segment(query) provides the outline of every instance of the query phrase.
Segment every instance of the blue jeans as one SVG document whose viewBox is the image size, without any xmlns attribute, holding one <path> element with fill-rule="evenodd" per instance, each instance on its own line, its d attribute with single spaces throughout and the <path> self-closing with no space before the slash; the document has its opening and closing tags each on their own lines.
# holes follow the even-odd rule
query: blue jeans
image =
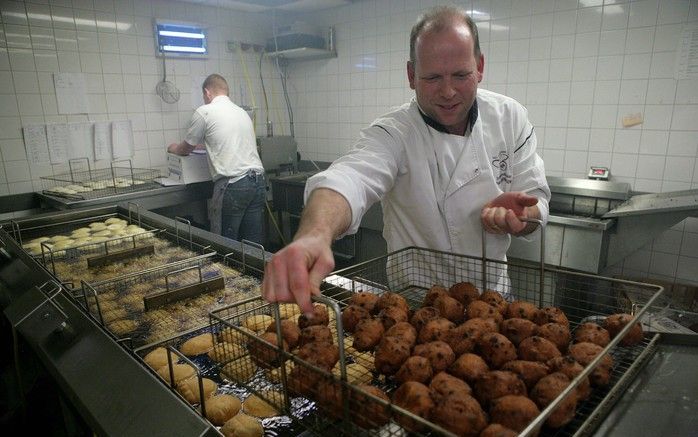
<svg viewBox="0 0 698 437">
<path fill-rule="evenodd" d="M 264 175 L 250 172 L 241 179 L 226 186 L 222 206 L 222 235 L 237 241 L 248 240 L 264 245 L 264 208 L 266 196 L 266 185 Z"/>
</svg>

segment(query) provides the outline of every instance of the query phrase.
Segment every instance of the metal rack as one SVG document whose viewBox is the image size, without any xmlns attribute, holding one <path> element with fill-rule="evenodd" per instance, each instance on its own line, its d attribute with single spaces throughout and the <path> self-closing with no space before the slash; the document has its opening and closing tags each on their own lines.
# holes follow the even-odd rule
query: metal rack
<svg viewBox="0 0 698 437">
<path fill-rule="evenodd" d="M 74 296 L 95 319 L 119 339 L 127 339 L 131 347 L 138 347 L 198 329 L 207 324 L 208 312 L 219 306 L 230 304 L 258 293 L 260 283 L 257 277 L 242 273 L 248 268 L 228 255 L 222 256 L 212 251 L 206 254 L 127 274 L 103 281 L 90 283 L 82 280 L 80 289 L 74 290 Z"/>
<path fill-rule="evenodd" d="M 266 372 L 256 371 L 252 379 L 234 381 L 237 387 L 264 396 L 264 390 L 271 384 L 285 396 L 266 399 L 295 422 L 322 435 L 403 435 L 404 431 L 398 424 L 412 423 L 412 432 L 417 435 L 454 435 L 438 426 L 394 405 L 360 391 L 356 385 L 346 382 L 346 367 L 352 363 L 363 363 L 370 367 L 370 354 L 356 352 L 351 346 L 341 327 L 340 309 L 346 306 L 352 295 L 360 291 L 370 291 L 381 294 L 389 290 L 406 298 L 411 308 L 418 308 L 429 288 L 436 284 L 448 286 L 455 282 L 468 281 L 486 289 L 499 282 L 500 290 L 511 299 L 532 301 L 542 307 L 556 305 L 570 315 L 571 331 L 589 316 L 601 317 L 614 313 L 635 311 L 633 320 L 604 350 L 528 428 L 522 435 L 532 435 L 565 396 L 593 371 L 605 353 L 609 353 L 615 362 L 608 387 L 596 388 L 588 399 L 578 404 L 576 418 L 564 428 L 554 430 L 543 427 L 542 435 L 559 436 L 588 434 L 608 411 L 657 346 L 658 336 L 647 336 L 640 344 L 630 347 L 616 346 L 632 325 L 647 311 L 649 316 L 663 287 L 596 276 L 618 299 L 612 305 L 604 301 L 598 305 L 593 298 L 555 302 L 555 295 L 562 288 L 569 292 L 578 291 L 576 287 L 586 283 L 588 275 L 561 270 L 526 266 L 412 247 L 336 272 L 325 280 L 324 296 L 317 300 L 327 303 L 330 313 L 335 311 L 340 359 L 339 371 L 334 375 L 268 343 L 243 328 L 246 318 L 264 314 L 280 319 L 277 305 L 264 302 L 260 297 L 219 309 L 211 313 L 211 332 L 218 333 L 231 329 L 249 342 L 259 342 L 274 352 L 280 361 L 292 362 L 278 368 L 281 383 L 274 385 L 265 376 Z M 389 393 L 398 387 L 392 380 L 372 373 L 364 375 L 371 383 Z M 249 356 L 238 357 L 225 364 L 234 369 L 231 374 L 245 373 L 243 366 L 250 366 Z M 304 392 L 289 376 L 294 372 L 310 376 L 309 391 Z M 627 302 L 620 290 L 634 289 L 635 302 Z M 511 283 L 505 284 L 496 280 L 508 274 L 512 277 Z M 366 415 L 356 414 L 368 408 L 373 414 Z M 277 335 L 280 340 L 280 327 L 277 323 Z M 557 276 L 565 278 L 561 283 Z"/>
<path fill-rule="evenodd" d="M 120 194 L 153 189 L 160 187 L 154 181 L 162 175 L 158 169 L 134 168 L 130 160 L 116 161 L 110 163 L 110 168 L 92 169 L 89 160 L 84 158 L 69 161 L 69 172 L 51 176 L 41 177 L 43 194 L 74 200 L 90 200 Z M 78 164 L 84 161 L 88 170 L 78 169 Z M 126 162 L 129 166 L 118 166 L 119 162 Z"/>
</svg>

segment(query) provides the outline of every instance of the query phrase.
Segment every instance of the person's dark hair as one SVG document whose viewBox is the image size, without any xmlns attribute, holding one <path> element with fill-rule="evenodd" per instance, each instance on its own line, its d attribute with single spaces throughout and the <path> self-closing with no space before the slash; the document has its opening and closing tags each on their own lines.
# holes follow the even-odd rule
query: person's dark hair
<svg viewBox="0 0 698 437">
<path fill-rule="evenodd" d="M 208 89 L 218 95 L 222 94 L 227 95 L 229 94 L 229 88 L 226 80 L 220 75 L 215 73 L 208 76 L 203 83 L 202 90 Z"/>
<path fill-rule="evenodd" d="M 479 36 L 476 24 L 464 9 L 454 6 L 438 6 L 431 9 L 419 17 L 418 20 L 412 28 L 410 35 L 410 62 L 415 63 L 416 59 L 415 47 L 417 38 L 424 32 L 429 31 L 440 31 L 451 25 L 454 19 L 460 20 L 467 25 L 473 37 L 474 45 L 474 54 L 476 58 L 480 57 L 481 53 L 479 41 Z"/>
</svg>

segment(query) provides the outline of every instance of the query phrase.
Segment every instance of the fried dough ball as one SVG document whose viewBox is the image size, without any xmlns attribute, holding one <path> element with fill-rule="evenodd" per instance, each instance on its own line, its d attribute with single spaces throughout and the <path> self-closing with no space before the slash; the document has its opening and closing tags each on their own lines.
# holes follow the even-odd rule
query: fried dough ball
<svg viewBox="0 0 698 437">
<path fill-rule="evenodd" d="M 481 300 L 477 300 L 470 303 L 466 308 L 465 314 L 468 319 L 477 318 L 490 318 L 495 320 L 498 325 L 502 322 L 503 318 L 502 314 L 494 307 L 486 302 Z"/>
<path fill-rule="evenodd" d="M 479 291 L 475 285 L 470 282 L 461 282 L 454 284 L 449 288 L 448 292 L 450 296 L 459 301 L 462 305 L 466 306 L 473 301 L 478 299 L 480 295 Z"/>
<path fill-rule="evenodd" d="M 409 311 L 400 306 L 395 305 L 387 307 L 381 310 L 378 317 L 384 325 L 384 329 L 387 330 L 397 323 L 404 322 L 408 322 L 409 318 Z"/>
<path fill-rule="evenodd" d="M 238 413 L 225 423 L 221 429 L 221 431 L 225 437 L 262 437 L 264 434 L 264 429 L 261 423 L 257 419 L 242 413 Z"/>
<path fill-rule="evenodd" d="M 549 368 L 551 373 L 556 372 L 564 373 L 571 381 L 577 377 L 585 368 L 577 362 L 573 357 L 569 356 L 555 358 L 547 362 Z M 591 392 L 590 382 L 588 377 L 585 377 L 577 387 L 576 393 L 579 400 L 583 400 L 588 398 Z"/>
<path fill-rule="evenodd" d="M 468 436 L 477 437 L 480 433 L 487 425 L 487 419 L 485 414 L 477 400 L 471 396 L 467 395 L 453 394 L 439 400 L 436 404 L 432 411 L 432 419 L 434 423 L 460 436 Z"/>
<path fill-rule="evenodd" d="M 414 349 L 413 354 L 422 357 L 428 358 L 435 373 L 445 370 L 451 366 L 455 360 L 455 355 L 450 346 L 446 342 L 440 341 L 436 341 L 417 345 Z"/>
<path fill-rule="evenodd" d="M 433 375 L 433 371 L 429 359 L 422 356 L 411 356 L 404 361 L 395 375 L 395 380 L 400 384 L 409 381 L 415 381 L 426 384 L 430 381 Z"/>
<path fill-rule="evenodd" d="M 588 322 L 580 325 L 575 329 L 574 336 L 575 343 L 588 342 L 596 344 L 604 348 L 610 341 L 610 335 L 608 331 L 595 323 Z"/>
<path fill-rule="evenodd" d="M 481 433 L 479 437 L 517 437 L 519 433 L 508 428 L 500 424 L 496 423 L 490 423 Z"/>
<path fill-rule="evenodd" d="M 422 303 L 422 307 L 428 307 L 430 306 L 435 307 L 434 303 L 437 298 L 443 296 L 448 296 L 448 290 L 440 285 L 435 285 L 430 288 L 426 294 Z"/>
<path fill-rule="evenodd" d="M 539 310 L 536 315 L 534 321 L 539 325 L 543 325 L 547 323 L 557 323 L 561 324 L 569 329 L 569 321 L 564 313 L 560 308 L 554 307 L 546 307 Z"/>
<path fill-rule="evenodd" d="M 532 389 L 535 384 L 543 377 L 549 373 L 549 367 L 544 363 L 533 361 L 515 360 L 507 363 L 502 367 L 502 370 L 513 372 L 524 382 L 528 390 Z"/>
<path fill-rule="evenodd" d="M 459 323 L 463 321 L 464 317 L 464 307 L 459 301 L 451 297 L 447 295 L 442 295 L 436 298 L 433 305 L 439 312 L 441 316 L 455 323 Z"/>
<path fill-rule="evenodd" d="M 380 427 L 388 423 L 390 416 L 390 411 L 389 406 L 372 399 L 369 395 L 374 396 L 386 402 L 391 401 L 384 391 L 377 387 L 365 384 L 361 384 L 356 387 L 356 391 L 352 390 L 350 393 L 350 404 L 352 411 L 351 420 L 355 422 L 360 427 L 368 429 Z"/>
<path fill-rule="evenodd" d="M 313 306 L 313 313 L 312 318 L 308 318 L 305 314 L 301 314 L 298 319 L 298 326 L 302 329 L 314 325 L 323 325 L 327 326 L 329 323 L 329 315 L 327 307 L 323 304 L 314 303 Z"/>
<path fill-rule="evenodd" d="M 287 375 L 288 388 L 290 392 L 297 395 L 311 398 L 315 397 L 323 379 L 323 375 L 311 368 L 304 365 L 295 365 Z"/>
<path fill-rule="evenodd" d="M 418 343 L 425 343 L 438 340 L 445 341 L 448 337 L 449 331 L 456 326 L 450 321 L 444 318 L 437 318 L 426 323 L 424 327 L 418 332 Z"/>
<path fill-rule="evenodd" d="M 399 370 L 404 362 L 410 357 L 411 347 L 407 341 L 399 337 L 384 337 L 380 342 L 376 348 L 374 365 L 378 372 L 387 375 L 393 375 Z"/>
<path fill-rule="evenodd" d="M 377 302 L 378 302 L 379 296 L 373 293 L 369 292 L 360 292 L 353 295 L 350 300 L 350 304 L 361 307 L 372 313 Z"/>
<path fill-rule="evenodd" d="M 540 410 L 532 400 L 524 396 L 518 395 L 506 395 L 492 401 L 492 406 L 490 410 L 491 420 L 502 425 L 507 428 L 520 432 L 527 427 L 529 423 L 533 420 L 540 414 Z"/>
<path fill-rule="evenodd" d="M 209 351 L 213 349 L 214 343 L 214 339 L 213 335 L 209 333 L 205 333 L 188 339 L 180 346 L 180 351 L 185 355 L 190 357 L 200 355 Z"/>
<path fill-rule="evenodd" d="M 361 352 L 373 350 L 380 341 L 384 332 L 384 327 L 381 321 L 374 318 L 361 320 L 357 325 L 353 335 L 354 339 L 353 345 L 356 350 Z"/>
<path fill-rule="evenodd" d="M 462 395 L 472 395 L 472 389 L 466 382 L 461 379 L 444 372 L 438 372 L 431 380 L 429 387 L 431 391 L 433 399 L 437 401 L 442 398 L 455 394 Z"/>
<path fill-rule="evenodd" d="M 283 339 L 288 345 L 289 349 L 294 349 L 299 343 L 299 339 L 301 335 L 301 330 L 296 323 L 291 320 L 284 320 L 286 319 L 280 321 L 281 327 L 281 334 Z M 271 332 L 276 334 L 276 323 L 272 321 L 269 325 L 266 330 L 266 332 Z"/>
<path fill-rule="evenodd" d="M 538 307 L 533 304 L 529 302 L 523 301 L 515 301 L 508 304 L 504 315 L 507 318 L 522 318 L 527 320 L 534 321 L 538 312 Z"/>
<path fill-rule="evenodd" d="M 251 357 L 255 363 L 261 367 L 268 368 L 278 367 L 285 361 L 285 357 L 278 352 L 279 346 L 276 332 L 266 332 L 257 338 L 249 338 L 247 346 Z M 288 351 L 289 349 L 287 342 L 282 339 L 282 346 L 283 350 Z M 263 340 L 271 344 L 271 346 L 264 343 Z"/>
<path fill-rule="evenodd" d="M 503 316 L 506 312 L 508 304 L 504 298 L 499 292 L 492 290 L 486 290 L 480 295 L 479 300 L 483 301 L 487 303 L 496 308 L 499 313 Z"/>
<path fill-rule="evenodd" d="M 399 322 L 394 325 L 385 331 L 384 337 L 399 337 L 404 340 L 412 347 L 415 345 L 417 338 L 417 331 L 410 323 L 406 322 Z"/>
<path fill-rule="evenodd" d="M 365 308 L 361 306 L 355 305 L 350 305 L 343 310 L 341 318 L 343 327 L 346 332 L 353 333 L 359 321 L 371 317 L 369 311 Z"/>
<path fill-rule="evenodd" d="M 602 352 L 603 348 L 595 344 L 586 342 L 582 342 L 570 346 L 569 350 L 570 354 L 577 362 L 583 366 L 587 366 L 596 356 Z M 601 360 L 596 368 L 592 372 L 590 375 L 590 381 L 593 386 L 606 386 L 610 381 L 610 375 L 613 365 L 613 360 L 611 356 L 606 354 Z"/>
<path fill-rule="evenodd" d="M 410 322 L 415 328 L 419 333 L 429 321 L 441 318 L 437 309 L 429 306 L 430 307 L 424 307 L 417 309 L 411 317 Z"/>
<path fill-rule="evenodd" d="M 322 325 L 312 325 L 300 330 L 300 334 L 297 343 L 298 347 L 303 347 L 305 345 L 310 343 L 317 342 L 334 343 L 334 337 L 330 328 L 326 326 Z"/>
<path fill-rule="evenodd" d="M 477 339 L 482 334 L 478 333 L 474 333 L 462 325 L 461 325 L 450 330 L 445 340 L 449 345 L 457 356 L 458 356 L 464 353 L 472 352 L 475 347 Z"/>
<path fill-rule="evenodd" d="M 340 384 L 333 380 L 328 378 L 320 378 L 315 389 L 317 403 L 321 410 L 334 418 L 341 418 L 343 414 L 343 410 L 342 389 Z"/>
<path fill-rule="evenodd" d="M 489 407 L 492 401 L 506 395 L 526 395 L 527 391 L 524 383 L 514 372 L 495 370 L 486 373 L 475 383 L 474 392 L 476 397 L 484 407 Z"/>
<path fill-rule="evenodd" d="M 431 419 L 431 413 L 435 403 L 432 399 L 429 388 L 425 385 L 415 381 L 408 381 L 403 384 L 394 392 L 392 402 L 396 405 L 410 412 L 427 420 Z M 423 426 L 405 415 L 399 414 L 394 419 L 403 427 L 409 431 L 418 432 Z"/>
<path fill-rule="evenodd" d="M 553 342 L 538 336 L 533 336 L 523 340 L 518 347 L 518 356 L 523 360 L 544 362 L 544 363 L 553 358 L 561 356 L 560 352 Z"/>
<path fill-rule="evenodd" d="M 486 361 L 491 368 L 500 368 L 507 362 L 517 359 L 517 355 L 516 348 L 510 340 L 508 340 L 503 334 L 490 332 L 484 334 L 478 339 L 476 349 Z"/>
<path fill-rule="evenodd" d="M 544 338 L 550 341 L 562 352 L 566 352 L 570 342 L 571 336 L 569 328 L 567 326 L 557 323 L 547 323 L 538 327 L 537 336 Z"/>
<path fill-rule="evenodd" d="M 615 315 L 608 316 L 605 321 L 603 326 L 609 333 L 612 339 L 632 320 L 632 316 L 628 314 L 613 314 Z M 618 343 L 622 346 L 633 346 L 643 341 L 644 335 L 640 324 L 636 323 L 627 333 L 623 339 Z"/>
<path fill-rule="evenodd" d="M 353 363 L 347 364 L 345 366 L 347 382 L 351 384 L 366 384 L 370 383 L 373 378 L 373 375 L 369 369 L 358 363 Z M 341 379 L 341 369 L 339 361 L 333 368 L 332 373 Z"/>
<path fill-rule="evenodd" d="M 570 381 L 566 375 L 560 372 L 556 372 L 542 378 L 534 387 L 531 393 L 531 398 L 540 408 L 544 409 L 569 385 Z M 576 392 L 572 391 L 561 402 L 553 411 L 546 421 L 547 426 L 554 428 L 559 428 L 570 422 L 574 418 L 577 402 Z"/>
<path fill-rule="evenodd" d="M 484 359 L 478 355 L 471 353 L 464 353 L 458 357 L 450 367 L 448 371 L 451 374 L 472 384 L 474 383 L 490 370 Z"/>
<path fill-rule="evenodd" d="M 335 366 L 339 359 L 339 350 L 337 346 L 331 343 L 323 342 L 313 342 L 302 346 L 297 353 L 297 356 L 301 359 L 322 369 L 329 371 Z"/>
<path fill-rule="evenodd" d="M 409 306 L 407 302 L 404 297 L 398 294 L 391 292 L 387 292 L 379 296 L 373 311 L 375 315 L 379 313 L 386 308 L 396 306 L 402 308 L 409 315 Z"/>
<path fill-rule="evenodd" d="M 470 331 L 475 332 L 479 332 L 482 334 L 489 332 L 500 332 L 499 326 L 495 319 L 489 318 L 471 318 L 465 321 L 461 326 L 463 326 Z"/>
<path fill-rule="evenodd" d="M 539 326 L 527 319 L 521 318 L 510 318 L 501 322 L 500 327 L 500 332 L 512 342 L 517 347 L 523 339 L 536 335 Z"/>
</svg>

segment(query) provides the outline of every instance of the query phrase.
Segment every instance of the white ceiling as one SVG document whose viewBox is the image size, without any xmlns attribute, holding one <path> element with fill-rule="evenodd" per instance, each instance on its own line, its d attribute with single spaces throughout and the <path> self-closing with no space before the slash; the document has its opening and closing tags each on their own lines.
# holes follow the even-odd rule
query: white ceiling
<svg viewBox="0 0 698 437">
<path fill-rule="evenodd" d="M 186 2 L 212 6 L 224 7 L 231 9 L 249 12 L 263 12 L 273 10 L 281 10 L 293 12 L 314 11 L 332 7 L 335 7 L 351 3 L 352 0 L 181 0 Z"/>
</svg>

